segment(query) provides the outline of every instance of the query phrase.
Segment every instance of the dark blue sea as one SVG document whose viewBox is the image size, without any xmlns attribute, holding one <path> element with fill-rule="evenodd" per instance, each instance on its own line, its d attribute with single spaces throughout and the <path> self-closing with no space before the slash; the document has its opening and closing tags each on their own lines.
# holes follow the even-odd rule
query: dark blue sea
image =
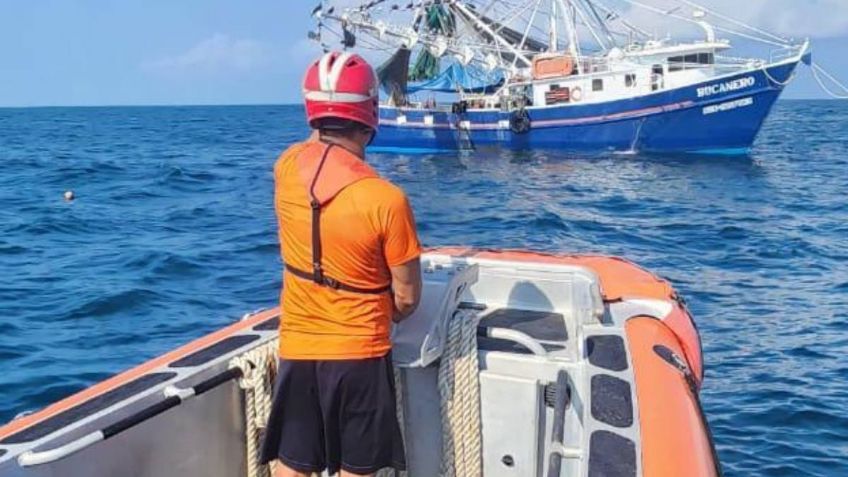
<svg viewBox="0 0 848 477">
<path fill-rule="evenodd" d="M 671 279 L 687 299 L 701 327 L 707 370 L 703 399 L 727 476 L 848 476 L 848 142 L 848 104 L 831 102 L 781 102 L 767 123 L 751 157 L 610 155 L 576 156 L 552 152 L 493 152 L 432 156 L 372 156 L 376 169 L 405 188 L 414 206 L 422 239 L 428 245 L 460 244 L 623 255 Z M 0 109 L 0 422 L 42 406 L 240 318 L 244 313 L 276 305 L 281 273 L 272 205 L 272 165 L 280 151 L 306 133 L 300 107 L 259 107 L 55 108 Z M 61 196 L 72 189 L 78 198 L 69 204 Z"/>
</svg>

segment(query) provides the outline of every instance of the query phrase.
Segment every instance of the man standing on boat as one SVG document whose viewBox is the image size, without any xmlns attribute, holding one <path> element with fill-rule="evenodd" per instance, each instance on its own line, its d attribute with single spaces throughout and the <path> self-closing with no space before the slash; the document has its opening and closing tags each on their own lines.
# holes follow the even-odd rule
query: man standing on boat
<svg viewBox="0 0 848 477">
<path fill-rule="evenodd" d="M 285 266 L 284 288 L 281 295 L 280 364 L 272 409 L 261 456 L 263 462 L 280 460 L 275 477 L 305 476 L 325 470 L 345 476 L 372 475 L 383 467 L 405 468 L 404 453 L 396 410 L 390 336 L 391 326 L 413 313 L 421 294 L 420 246 L 411 209 L 403 191 L 381 177 L 364 162 L 365 149 L 378 128 L 378 84 L 372 68 L 359 55 L 332 52 L 325 55 L 309 67 L 303 82 L 307 120 L 317 135 L 286 150 L 275 165 L 275 207 L 279 225 L 279 238 Z"/>
</svg>

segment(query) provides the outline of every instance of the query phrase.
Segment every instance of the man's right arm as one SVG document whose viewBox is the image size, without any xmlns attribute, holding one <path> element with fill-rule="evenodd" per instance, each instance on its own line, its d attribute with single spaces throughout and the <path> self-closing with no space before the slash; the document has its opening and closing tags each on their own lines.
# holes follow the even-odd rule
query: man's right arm
<svg viewBox="0 0 848 477">
<path fill-rule="evenodd" d="M 422 286 L 422 281 L 420 259 L 421 258 L 417 257 L 409 261 L 398 266 L 390 267 L 392 279 L 392 285 L 394 308 L 393 321 L 399 322 L 408 317 L 414 312 L 420 302 Z"/>
</svg>

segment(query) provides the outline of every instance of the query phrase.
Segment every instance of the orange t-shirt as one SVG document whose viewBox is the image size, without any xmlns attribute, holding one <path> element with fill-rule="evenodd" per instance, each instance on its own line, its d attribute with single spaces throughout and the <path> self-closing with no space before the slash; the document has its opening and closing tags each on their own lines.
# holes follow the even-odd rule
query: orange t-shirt
<svg viewBox="0 0 848 477">
<path fill-rule="evenodd" d="M 384 179 L 375 177 L 362 179 L 346 187 L 321 209 L 322 264 L 325 275 L 356 287 L 375 288 L 390 282 L 391 278 L 389 267 L 398 266 L 418 257 L 421 251 L 411 208 L 403 191 Z M 394 305 L 390 293 L 364 294 L 332 289 L 285 272 L 283 289 L 281 293 L 280 356 L 285 359 L 302 359 L 319 360 L 372 358 L 385 355 L 392 347 L 389 338 Z M 284 262 L 300 270 L 312 271 L 311 216 L 308 192 L 300 177 L 295 159 L 308 143 L 301 143 L 291 147 L 281 155 L 275 166 L 275 206 L 279 227 L 279 238 Z"/>
</svg>

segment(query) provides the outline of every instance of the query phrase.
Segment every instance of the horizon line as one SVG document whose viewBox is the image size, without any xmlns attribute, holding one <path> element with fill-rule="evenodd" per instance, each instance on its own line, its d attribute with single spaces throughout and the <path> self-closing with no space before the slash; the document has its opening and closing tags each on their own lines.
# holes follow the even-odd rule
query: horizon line
<svg viewBox="0 0 848 477">
<path fill-rule="evenodd" d="M 302 106 L 302 103 L 193 103 L 187 103 L 183 104 L 177 103 L 155 103 L 151 104 L 101 104 L 81 105 L 77 104 L 73 105 L 0 105 L 0 110 L 7 109 L 40 109 L 63 108 L 152 108 L 175 107 L 237 107 L 254 106 L 258 107 L 273 106 Z"/>
<path fill-rule="evenodd" d="M 287 103 L 255 103 L 248 102 L 244 103 L 188 103 L 182 104 L 178 103 L 130 104 L 103 104 L 79 105 L 0 105 L 0 110 L 15 109 L 41 109 L 62 108 L 66 109 L 77 108 L 154 108 L 179 107 L 193 108 L 198 107 L 241 107 L 296 106 L 302 106 L 301 102 Z M 777 102 L 806 101 L 841 101 L 838 99 L 816 97 L 818 98 L 790 98 L 780 97 Z"/>
</svg>

